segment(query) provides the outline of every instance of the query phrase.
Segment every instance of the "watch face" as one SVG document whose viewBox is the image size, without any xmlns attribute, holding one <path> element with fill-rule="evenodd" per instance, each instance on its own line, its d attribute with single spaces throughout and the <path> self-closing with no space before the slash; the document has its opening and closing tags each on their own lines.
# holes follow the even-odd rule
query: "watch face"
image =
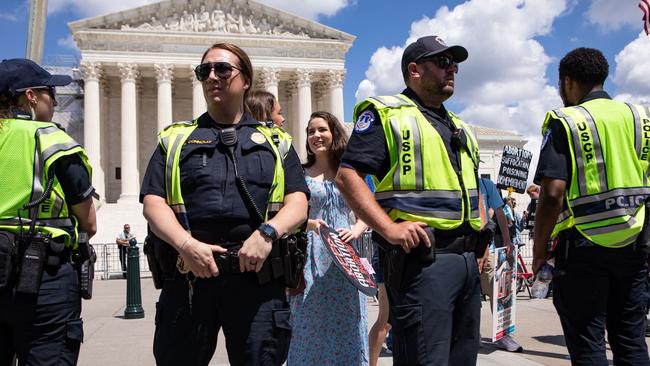
<svg viewBox="0 0 650 366">
<path fill-rule="evenodd" d="M 271 226 L 267 224 L 262 224 L 259 229 L 264 235 L 272 239 L 273 240 L 275 240 L 277 235 L 275 232 L 275 229 Z"/>
</svg>

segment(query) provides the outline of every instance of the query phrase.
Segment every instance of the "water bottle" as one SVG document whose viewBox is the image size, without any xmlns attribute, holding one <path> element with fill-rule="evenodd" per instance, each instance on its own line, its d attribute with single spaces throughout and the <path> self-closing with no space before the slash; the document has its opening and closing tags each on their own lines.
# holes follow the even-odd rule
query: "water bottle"
<svg viewBox="0 0 650 366">
<path fill-rule="evenodd" d="M 532 286 L 531 293 L 533 298 L 540 299 L 544 299 L 548 292 L 552 276 L 553 267 L 545 262 L 540 268 L 538 272 L 535 280 Z"/>
</svg>

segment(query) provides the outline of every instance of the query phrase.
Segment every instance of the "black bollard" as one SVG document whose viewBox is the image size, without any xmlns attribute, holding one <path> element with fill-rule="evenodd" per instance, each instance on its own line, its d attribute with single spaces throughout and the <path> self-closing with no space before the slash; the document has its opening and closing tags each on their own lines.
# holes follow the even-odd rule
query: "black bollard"
<svg viewBox="0 0 650 366">
<path fill-rule="evenodd" d="M 127 303 L 124 314 L 124 319 L 137 319 L 144 318 L 144 311 L 142 307 L 141 300 L 140 270 L 139 265 L 139 249 L 136 245 L 138 241 L 134 238 L 129 240 L 127 274 Z"/>
</svg>

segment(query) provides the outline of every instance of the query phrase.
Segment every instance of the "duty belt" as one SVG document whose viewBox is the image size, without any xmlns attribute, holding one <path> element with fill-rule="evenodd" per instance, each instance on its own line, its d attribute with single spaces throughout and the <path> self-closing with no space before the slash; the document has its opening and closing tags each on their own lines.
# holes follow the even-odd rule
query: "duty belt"
<svg viewBox="0 0 650 366">
<path fill-rule="evenodd" d="M 438 230 L 434 232 L 435 238 L 435 249 L 436 253 L 456 253 L 461 254 L 465 252 L 473 252 L 475 251 L 478 239 L 478 234 L 472 234 L 454 237 L 448 237 L 443 235 L 445 234 L 440 234 Z"/>
<path fill-rule="evenodd" d="M 268 256 L 264 262 L 262 267 L 257 274 L 260 284 L 264 284 L 272 279 L 280 278 L 284 273 L 284 268 L 285 266 L 284 259 L 280 252 L 278 243 L 274 242 L 272 245 L 272 249 Z M 228 252 L 219 254 L 215 252 L 214 257 L 219 273 L 226 273 L 237 274 L 241 273 L 238 251 L 241 247 L 241 243 L 229 243 L 223 245 L 228 248 Z"/>
<path fill-rule="evenodd" d="M 228 252 L 220 254 L 215 253 L 214 257 L 219 273 L 241 273 L 240 269 L 238 253 L 229 251 Z"/>
</svg>

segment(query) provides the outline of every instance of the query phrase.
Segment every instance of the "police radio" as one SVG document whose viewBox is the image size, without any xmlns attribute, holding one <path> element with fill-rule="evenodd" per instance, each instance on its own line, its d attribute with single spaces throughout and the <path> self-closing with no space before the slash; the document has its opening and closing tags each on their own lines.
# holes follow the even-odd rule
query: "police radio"
<svg viewBox="0 0 650 366">
<path fill-rule="evenodd" d="M 237 185 L 239 186 L 245 199 L 253 209 L 259 219 L 263 222 L 265 221 L 260 209 L 256 204 L 251 195 L 243 178 L 239 175 L 238 171 L 237 162 L 234 149 L 238 141 L 237 130 L 233 127 L 221 129 L 220 136 L 220 142 L 227 147 L 229 155 L 233 163 L 234 171 Z"/>
</svg>

